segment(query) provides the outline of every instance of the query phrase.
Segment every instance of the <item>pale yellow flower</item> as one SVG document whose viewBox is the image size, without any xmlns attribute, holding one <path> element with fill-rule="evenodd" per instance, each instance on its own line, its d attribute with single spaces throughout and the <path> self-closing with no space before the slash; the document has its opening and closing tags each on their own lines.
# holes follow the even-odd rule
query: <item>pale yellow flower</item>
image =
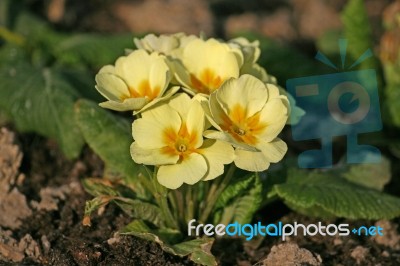
<svg viewBox="0 0 400 266">
<path fill-rule="evenodd" d="M 186 94 L 176 94 L 168 103 L 164 103 L 147 111 L 142 113 L 142 118 L 135 120 L 132 127 L 133 135 L 135 141 L 131 146 L 131 153 L 133 160 L 137 163 L 142 164 L 159 166 L 157 174 L 157 178 L 160 184 L 168 188 L 173 189 L 180 187 L 183 183 L 194 184 L 201 180 L 211 180 L 222 174 L 224 170 L 224 164 L 228 164 L 232 162 L 234 158 L 234 150 L 230 144 L 217 140 L 203 140 L 203 135 L 205 124 L 205 115 L 199 101 L 192 99 Z"/>
<path fill-rule="evenodd" d="M 232 78 L 227 81 L 216 91 L 210 95 L 209 104 L 210 115 L 208 115 L 210 121 L 218 131 L 213 130 L 209 130 L 204 133 L 204 137 L 225 141 L 230 143 L 236 147 L 235 152 L 236 157 L 234 161 L 237 167 L 250 171 L 262 171 L 267 169 L 271 163 L 279 162 L 283 157 L 287 150 L 287 146 L 282 140 L 277 137 L 282 130 L 287 119 L 288 112 L 286 102 L 287 98 L 279 93 L 279 88 L 272 84 L 266 84 L 251 75 L 243 75 L 238 79 Z"/>
<path fill-rule="evenodd" d="M 232 47 L 238 49 L 242 52 L 244 60 L 243 64 L 240 69 L 240 75 L 247 74 L 252 75 L 261 80 L 265 83 L 271 83 L 276 84 L 277 82 L 275 77 L 271 75 L 267 74 L 266 70 L 257 63 L 261 53 L 259 46 L 260 44 L 258 40 L 251 42 L 247 39 L 242 37 L 232 39 L 227 42 Z"/>
<path fill-rule="evenodd" d="M 129 111 L 127 110 L 143 111 L 161 100 L 168 98 L 180 88 L 173 88 L 166 93 L 167 88 L 171 79 L 171 75 L 170 70 L 166 62 L 164 57 L 156 53 L 149 54 L 143 50 L 136 50 L 126 56 L 121 57 L 116 61 L 115 66 L 109 65 L 103 67 L 96 76 L 96 88 L 108 101 L 99 104 L 102 107 L 118 111 Z"/>
<path fill-rule="evenodd" d="M 240 50 L 230 47 L 228 44 L 222 43 L 214 39 L 202 40 L 201 38 L 192 40 L 183 47 L 178 59 L 174 63 L 174 69 L 177 80 L 192 94 L 200 93 L 209 94 L 219 88 L 224 81 L 232 77 L 238 77 L 240 73 L 240 68 L 243 62 L 243 56 Z"/>
<path fill-rule="evenodd" d="M 182 48 L 190 41 L 199 37 L 192 35 L 187 35 L 181 32 L 182 33 L 168 34 L 164 34 L 157 36 L 153 34 L 149 34 L 141 39 L 137 38 L 134 38 L 134 42 L 137 48 L 144 49 L 149 52 L 158 52 L 167 55 L 171 55 L 175 53 L 178 49 Z"/>
<path fill-rule="evenodd" d="M 286 124 L 291 125 L 296 125 L 301 119 L 305 114 L 305 112 L 303 109 L 296 105 L 296 101 L 293 96 L 284 89 L 282 87 L 278 86 L 281 95 L 285 95 L 287 98 L 288 99 L 286 103 L 288 110 L 288 119 L 286 122 Z"/>
</svg>

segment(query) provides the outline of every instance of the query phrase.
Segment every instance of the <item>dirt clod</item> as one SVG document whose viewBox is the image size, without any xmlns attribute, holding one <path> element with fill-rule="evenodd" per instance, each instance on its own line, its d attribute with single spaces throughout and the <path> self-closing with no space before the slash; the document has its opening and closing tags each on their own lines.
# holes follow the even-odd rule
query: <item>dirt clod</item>
<svg viewBox="0 0 400 266">
<path fill-rule="evenodd" d="M 0 131 L 0 226 L 15 229 L 21 225 L 21 220 L 33 214 L 27 204 L 26 197 L 20 193 L 17 187 L 14 187 L 19 181 L 24 179 L 23 176 L 18 173 L 22 158 L 22 153 L 19 147 L 15 142 L 15 135 L 5 128 L 1 128 Z"/>
<path fill-rule="evenodd" d="M 263 262 L 263 266 L 272 266 L 276 265 L 287 266 L 300 266 L 305 264 L 310 265 L 316 266 L 321 265 L 322 261 L 321 257 L 319 255 L 315 255 L 308 250 L 304 248 L 300 248 L 297 244 L 291 243 L 283 243 L 285 244 L 276 245 L 271 248 L 271 251 L 268 256 Z"/>
<path fill-rule="evenodd" d="M 18 178 L 18 172 L 21 162 L 23 155 L 19 147 L 15 142 L 15 136 L 12 132 L 5 128 L 1 128 L 0 131 L 0 192 L 8 192 L 10 189 L 16 182 Z"/>
<path fill-rule="evenodd" d="M 61 200 L 65 200 L 66 196 L 70 191 L 70 186 L 66 185 L 64 185 L 60 187 L 46 187 L 41 189 L 39 194 L 40 194 L 41 201 L 39 203 L 35 201 L 31 201 L 31 205 L 35 208 L 39 210 L 43 210 L 48 211 L 57 210 L 58 208 L 58 204 Z"/>
<path fill-rule="evenodd" d="M 365 259 L 369 252 L 369 249 L 361 246 L 357 246 L 351 253 L 350 256 L 354 259 L 355 259 L 357 264 L 360 265 Z"/>
<path fill-rule="evenodd" d="M 400 250 L 400 236 L 397 231 L 398 227 L 398 226 L 389 221 L 385 220 L 380 220 L 375 223 L 375 226 L 383 228 L 383 235 L 377 235 L 373 237 L 374 241 L 379 244 L 389 247 L 395 250 Z"/>
</svg>

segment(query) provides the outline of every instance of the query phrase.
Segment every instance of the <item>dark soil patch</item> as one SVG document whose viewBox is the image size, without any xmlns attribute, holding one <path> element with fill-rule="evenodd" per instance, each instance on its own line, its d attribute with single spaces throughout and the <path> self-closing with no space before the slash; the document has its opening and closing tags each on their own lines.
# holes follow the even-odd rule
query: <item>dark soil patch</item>
<svg viewBox="0 0 400 266">
<path fill-rule="evenodd" d="M 5 256 L 0 247 L 0 265 L 195 265 L 186 258 L 181 258 L 165 253 L 157 244 L 130 236 L 116 236 L 117 230 L 130 222 L 130 217 L 113 205 L 107 206 L 102 214 L 94 215 L 91 227 L 82 226 L 85 201 L 91 198 L 80 185 L 80 179 L 86 177 L 98 177 L 102 176 L 103 166 L 102 161 L 87 148 L 78 160 L 72 161 L 65 159 L 53 142 L 34 135 L 18 135 L 15 141 L 21 148 L 24 158 L 19 169 L 26 176 L 23 183 L 15 185 L 25 197 L 33 214 L 23 220 L 22 225 L 16 229 L 0 227 L 0 243 L 7 243 L 25 258 L 21 261 L 12 262 L 12 258 Z M 288 263 L 288 258 L 279 254 L 291 254 L 292 258 L 302 258 L 308 254 L 312 265 L 322 259 L 322 265 L 400 265 L 400 236 L 397 228 L 399 219 L 387 223 L 391 228 L 391 233 L 386 240 L 352 235 L 345 237 L 306 237 L 299 235 L 283 242 L 275 236 L 246 242 L 239 239 L 227 238 L 217 240 L 212 251 L 221 265 L 264 265 L 271 265 L 281 258 L 281 265 L 304 265 Z M 319 223 L 318 219 L 309 218 L 291 212 L 280 202 L 262 210 L 256 215 L 256 220 L 266 223 L 281 221 L 285 223 Z M 368 226 L 374 225 L 376 221 L 349 221 L 338 219 L 324 219 L 322 223 L 349 223 L 351 228 L 363 225 Z M 47 201 L 43 200 L 43 188 L 48 188 L 52 197 Z M 298 245 L 278 245 L 283 243 L 293 243 Z M 11 245 L 11 240 L 18 244 Z"/>
<path fill-rule="evenodd" d="M 21 144 L 24 155 L 24 159 L 20 169 L 25 173 L 26 178 L 22 186 L 18 187 L 20 192 L 24 194 L 33 211 L 32 215 L 24 220 L 19 228 L 12 231 L 10 239 L 18 241 L 28 234 L 36 241 L 40 251 L 40 255 L 30 257 L 25 253 L 25 257 L 22 261 L 14 262 L 9 258 L 4 258 L 0 251 L 0 265 L 11 265 L 192 265 L 189 261 L 163 252 L 157 244 L 130 236 L 113 237 L 118 229 L 130 222 L 130 218 L 124 213 L 112 205 L 106 207 L 103 214 L 92 217 L 92 226 L 86 227 L 82 225 L 85 201 L 91 197 L 84 192 L 79 182 L 80 178 L 91 176 L 101 176 L 103 165 L 100 159 L 87 148 L 82 154 L 81 159 L 74 161 L 66 160 L 53 142 L 44 139 L 35 135 L 20 135 L 17 141 Z M 46 187 L 55 189 L 65 186 L 71 187 L 65 194 L 65 198 L 57 199 L 58 203 L 56 210 L 37 210 L 32 205 L 33 201 L 40 202 L 40 190 Z M 11 228 L 0 228 L 0 233 Z M 4 238 L 0 242 L 9 243 L 8 239 Z"/>
</svg>

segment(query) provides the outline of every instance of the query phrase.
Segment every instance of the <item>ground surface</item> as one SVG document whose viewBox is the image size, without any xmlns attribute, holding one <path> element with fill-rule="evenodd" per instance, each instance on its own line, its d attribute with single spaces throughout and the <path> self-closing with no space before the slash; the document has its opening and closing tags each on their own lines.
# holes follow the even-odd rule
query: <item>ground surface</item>
<svg viewBox="0 0 400 266">
<path fill-rule="evenodd" d="M 114 206 L 108 206 L 102 214 L 93 217 L 91 227 L 83 227 L 82 220 L 85 200 L 90 198 L 83 190 L 80 184 L 80 178 L 91 176 L 102 176 L 102 163 L 89 149 L 85 150 L 79 160 L 69 161 L 62 157 L 57 147 L 53 142 L 34 135 L 21 135 L 2 127 L 0 134 L 0 209 L 2 214 L 0 220 L 0 265 L 193 265 L 188 259 L 175 257 L 163 252 L 156 244 L 128 236 L 117 236 L 117 229 L 128 223 L 131 219 Z M 363 221 L 323 220 L 324 223 L 338 223 L 347 222 L 355 226 L 379 224 L 386 232 L 384 237 L 374 238 L 352 236 L 348 237 L 292 237 L 283 243 L 274 237 L 244 243 L 238 239 L 222 239 L 217 241 L 212 250 L 221 265 L 400 265 L 400 237 L 398 229 L 399 220 L 389 221 Z M 295 221 L 306 224 L 319 222 L 291 212 L 282 204 L 278 203 L 258 213 L 256 219 L 266 223 L 281 221 L 291 223 Z M 272 217 L 268 213 L 279 213 Z"/>
</svg>

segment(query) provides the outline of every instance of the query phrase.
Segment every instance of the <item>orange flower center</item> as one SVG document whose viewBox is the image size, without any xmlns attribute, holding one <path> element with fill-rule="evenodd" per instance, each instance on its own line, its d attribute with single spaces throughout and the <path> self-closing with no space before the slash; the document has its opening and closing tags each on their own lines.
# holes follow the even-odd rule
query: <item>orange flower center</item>
<svg viewBox="0 0 400 266">
<path fill-rule="evenodd" d="M 206 68 L 202 71 L 201 71 L 199 76 L 196 76 L 192 74 L 190 76 L 192 87 L 196 89 L 199 93 L 211 94 L 214 90 L 218 89 L 223 82 L 224 80 L 212 70 L 208 68 Z"/>
<path fill-rule="evenodd" d="M 229 115 L 223 114 L 222 118 L 223 122 L 221 126 L 222 130 L 227 131 L 236 141 L 244 143 L 251 145 L 255 145 L 258 141 L 257 137 L 267 126 L 267 124 L 260 121 L 260 112 L 258 112 L 251 117 L 247 117 L 247 110 L 239 104 L 237 104 L 230 110 Z"/>
<path fill-rule="evenodd" d="M 179 132 L 175 132 L 172 128 L 168 128 L 164 130 L 163 135 L 163 140 L 166 146 L 161 150 L 166 154 L 173 156 L 175 155 L 179 155 L 181 161 L 182 160 L 189 155 L 194 152 L 196 152 L 196 147 L 195 149 L 197 138 L 197 132 L 189 132 L 185 123 L 183 123 L 180 128 Z"/>
<path fill-rule="evenodd" d="M 120 100 L 124 100 L 128 98 L 149 98 L 147 99 L 152 100 L 154 99 L 159 95 L 161 90 L 159 86 L 155 86 L 154 88 L 151 88 L 149 81 L 150 80 L 144 80 L 140 82 L 138 87 L 137 88 L 133 88 L 129 87 L 129 95 L 123 95 Z"/>
</svg>

